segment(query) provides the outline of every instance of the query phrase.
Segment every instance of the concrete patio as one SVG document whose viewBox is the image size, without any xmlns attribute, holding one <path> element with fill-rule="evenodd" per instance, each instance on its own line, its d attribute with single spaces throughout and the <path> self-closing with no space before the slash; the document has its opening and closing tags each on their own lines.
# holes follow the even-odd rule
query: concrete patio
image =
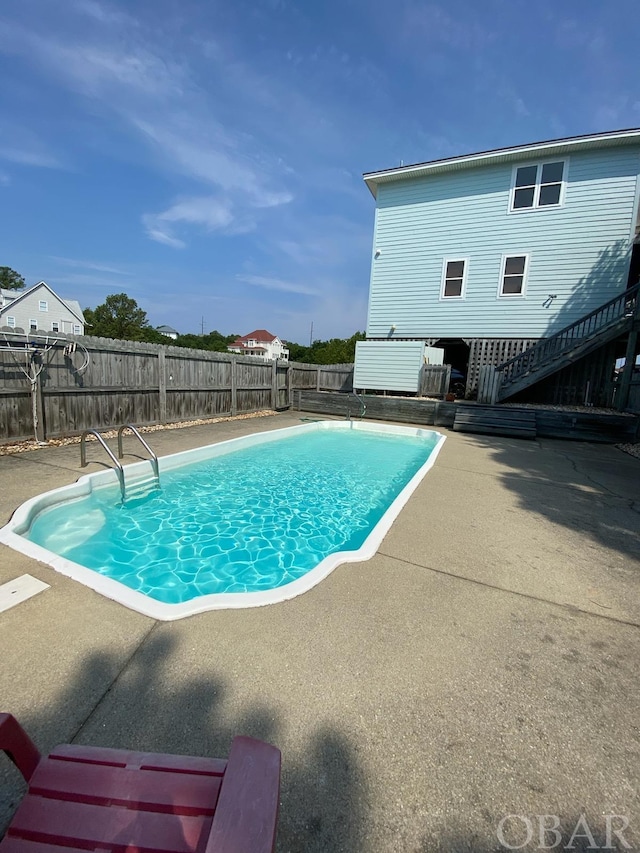
<svg viewBox="0 0 640 853">
<path fill-rule="evenodd" d="M 276 743 L 284 753 L 278 851 L 282 853 L 370 853 L 502 850 L 496 830 L 506 815 L 558 815 L 567 841 L 583 812 L 599 846 L 605 845 L 606 814 L 626 815 L 630 823 L 624 837 L 637 850 L 640 842 L 640 461 L 611 446 L 549 440 L 526 441 L 466 435 L 443 430 L 448 439 L 435 465 L 413 495 L 371 561 L 341 566 L 319 586 L 295 600 L 254 610 L 212 612 L 171 623 L 154 622 L 0 545 L 0 584 L 28 572 L 52 587 L 0 615 L 0 709 L 16 714 L 42 750 L 67 741 L 148 750 L 226 756 L 233 735 L 243 732 Z M 0 456 L 0 523 L 4 524 L 21 501 L 101 467 L 106 457 L 91 443 L 89 468 L 81 470 L 78 445 Z M 300 424 L 300 412 L 164 431 L 145 436 L 160 455 L 256 431 Z M 22 793 L 19 777 L 7 760 L 0 761 L 0 835 Z M 514 845 L 523 841 L 523 824 L 505 823 Z M 538 836 L 521 849 L 538 849 Z"/>
</svg>

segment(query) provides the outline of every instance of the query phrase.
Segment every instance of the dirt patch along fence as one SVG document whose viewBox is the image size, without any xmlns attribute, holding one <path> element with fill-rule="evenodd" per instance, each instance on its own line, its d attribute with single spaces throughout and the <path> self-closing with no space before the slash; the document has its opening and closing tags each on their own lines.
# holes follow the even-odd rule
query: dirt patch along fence
<svg viewBox="0 0 640 853">
<path fill-rule="evenodd" d="M 91 337 L 69 338 L 54 337 L 31 346 L 28 338 L 0 348 L 0 442 L 36 438 L 40 440 L 78 434 L 87 429 L 108 429 L 127 423 L 149 425 L 288 408 L 295 390 L 347 391 L 352 389 L 353 365 L 312 365 L 281 361 L 268 362 L 257 358 L 168 346 Z"/>
</svg>

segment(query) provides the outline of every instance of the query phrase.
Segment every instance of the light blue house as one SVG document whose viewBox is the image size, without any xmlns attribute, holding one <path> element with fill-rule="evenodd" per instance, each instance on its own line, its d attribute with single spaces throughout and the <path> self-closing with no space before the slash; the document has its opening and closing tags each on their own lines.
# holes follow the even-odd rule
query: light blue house
<svg viewBox="0 0 640 853">
<path fill-rule="evenodd" d="M 467 374 L 467 392 L 475 390 L 482 364 L 501 364 L 592 313 L 636 283 L 640 276 L 639 211 L 640 187 L 640 128 L 536 143 L 367 173 L 363 177 L 376 201 L 366 345 L 358 349 L 355 374 L 369 377 L 370 387 L 393 392 L 408 386 L 401 357 L 396 370 L 392 369 L 395 341 L 420 341 L 445 348 L 445 361 Z M 375 385 L 373 361 L 385 363 L 385 378 Z M 603 345 L 613 340 L 611 333 L 599 342 Z"/>
</svg>

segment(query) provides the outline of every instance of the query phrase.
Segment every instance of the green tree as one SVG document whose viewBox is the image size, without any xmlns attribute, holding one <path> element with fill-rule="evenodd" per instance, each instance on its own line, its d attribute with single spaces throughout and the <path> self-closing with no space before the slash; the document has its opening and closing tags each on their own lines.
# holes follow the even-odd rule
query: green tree
<svg viewBox="0 0 640 853">
<path fill-rule="evenodd" d="M 227 346 L 237 339 L 238 335 L 223 335 L 216 330 L 204 335 L 189 334 L 179 335 L 174 344 L 182 347 L 198 349 L 221 352 L 227 352 Z"/>
<path fill-rule="evenodd" d="M 289 360 L 300 363 L 308 363 L 309 347 L 293 342 L 285 342 L 289 350 Z"/>
<path fill-rule="evenodd" d="M 309 348 L 302 348 L 295 344 L 292 352 L 292 345 L 289 345 L 290 353 L 290 360 L 300 361 L 312 364 L 321 364 L 325 365 L 334 364 L 353 363 L 355 359 L 355 347 L 357 340 L 365 340 L 365 333 L 357 332 L 348 339 L 333 338 L 327 341 L 315 340 Z"/>
<path fill-rule="evenodd" d="M 159 343 L 166 342 L 166 338 L 150 326 L 148 322 L 146 312 L 138 306 L 136 301 L 123 293 L 108 296 L 103 304 L 93 309 L 88 308 L 83 311 L 87 326 L 86 332 L 90 335 L 122 340 L 146 341 Z"/>
<path fill-rule="evenodd" d="M 25 287 L 25 280 L 21 275 L 11 268 L 7 266 L 0 266 L 0 288 L 12 290 L 18 290 Z"/>
</svg>

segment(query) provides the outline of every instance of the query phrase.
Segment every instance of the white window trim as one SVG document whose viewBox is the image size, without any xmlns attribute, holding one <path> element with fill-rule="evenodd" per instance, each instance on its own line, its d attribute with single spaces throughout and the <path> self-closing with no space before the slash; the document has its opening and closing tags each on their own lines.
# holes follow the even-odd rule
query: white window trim
<svg viewBox="0 0 640 853">
<path fill-rule="evenodd" d="M 78 324 L 74 324 L 73 329 L 73 334 L 76 335 L 81 335 L 81 326 Z"/>
<path fill-rule="evenodd" d="M 39 311 L 46 312 L 48 312 L 48 301 L 46 300 L 39 300 Z"/>
<path fill-rule="evenodd" d="M 511 184 L 509 198 L 509 214 L 519 214 L 537 212 L 545 212 L 557 210 L 563 207 L 565 202 L 567 179 L 569 168 L 569 157 L 557 157 L 555 158 L 546 158 L 543 160 L 536 160 L 528 162 L 519 162 L 514 165 L 512 171 Z M 543 166 L 549 163 L 555 163 L 557 162 L 563 162 L 563 176 L 560 191 L 560 196 L 558 204 L 550 205 L 538 206 L 538 202 L 540 193 L 540 180 Z M 535 165 L 538 169 L 536 177 L 536 181 L 534 193 L 534 203 L 532 207 L 518 208 L 514 208 L 513 204 L 515 196 L 516 185 L 516 178 L 518 169 Z"/>
<path fill-rule="evenodd" d="M 443 258 L 441 277 L 440 300 L 442 301 L 461 300 L 465 299 L 468 273 L 469 261 L 468 257 L 455 257 L 452 256 Z M 445 296 L 444 293 L 445 289 L 447 265 L 452 262 L 464 262 L 461 293 L 459 296 Z"/>
<path fill-rule="evenodd" d="M 520 299 L 526 296 L 530 263 L 530 253 L 523 251 L 513 251 L 502 255 L 500 276 L 498 286 L 497 299 Z M 523 277 L 522 291 L 517 294 L 504 294 L 502 291 L 507 259 L 515 257 L 525 257 L 525 263 Z"/>
<path fill-rule="evenodd" d="M 33 319 L 29 319 L 29 325 L 30 331 L 34 331 L 38 328 L 37 324 L 37 320 Z"/>
<path fill-rule="evenodd" d="M 15 316 L 7 316 L 6 319 L 6 325 L 11 328 L 15 328 L 16 324 L 16 320 Z"/>
<path fill-rule="evenodd" d="M 60 333 L 60 321 L 51 321 L 51 331 L 55 333 Z M 58 328 L 54 330 L 54 326 L 58 326 Z"/>
</svg>

